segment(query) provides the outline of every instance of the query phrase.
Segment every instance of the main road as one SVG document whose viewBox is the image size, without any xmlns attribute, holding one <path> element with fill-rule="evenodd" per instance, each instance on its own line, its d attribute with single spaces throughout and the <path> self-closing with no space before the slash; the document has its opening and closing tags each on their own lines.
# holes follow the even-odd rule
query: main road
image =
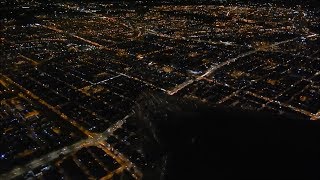
<svg viewBox="0 0 320 180">
<path fill-rule="evenodd" d="M 202 79 L 208 76 L 209 76 L 217 70 L 223 67 L 235 62 L 244 57 L 251 55 L 260 51 L 260 49 L 254 49 L 256 50 L 249 51 L 241 54 L 234 58 L 228 59 L 228 60 L 217 65 L 212 65 L 205 73 L 200 76 L 196 77 L 198 78 L 188 80 L 181 84 L 177 86 L 169 92 L 170 95 L 174 95 L 175 94 L 186 87 L 187 86 L 193 84 L 193 83 Z M 282 44 L 286 44 L 286 43 L 290 42 L 303 38 L 309 38 L 314 37 L 319 35 L 317 34 L 312 34 L 305 37 L 298 37 L 294 38 L 279 42 L 274 43 L 268 46 L 267 48 L 272 48 Z"/>
<path fill-rule="evenodd" d="M 111 146 L 104 141 L 113 133 L 113 132 L 119 128 L 125 123 L 128 118 L 132 116 L 132 113 L 122 119 L 113 124 L 112 126 L 105 131 L 101 133 L 96 135 L 80 141 L 74 144 L 70 145 L 49 153 L 34 160 L 22 166 L 14 168 L 14 169 L 7 173 L 2 174 L 0 175 L 0 179 L 13 179 L 26 173 L 27 172 L 32 170 L 43 165 L 45 165 L 57 159 L 62 155 L 65 156 L 72 153 L 77 151 L 84 147 L 91 146 L 99 146 L 104 145 L 102 146 L 110 147 Z M 119 153 L 118 152 L 115 156 L 115 157 L 120 160 L 121 165 L 129 169 L 133 167 L 133 175 L 138 178 L 141 178 L 141 174 L 142 174 L 139 169 L 138 170 L 135 164 L 134 164 L 128 159 L 123 155 Z"/>
</svg>

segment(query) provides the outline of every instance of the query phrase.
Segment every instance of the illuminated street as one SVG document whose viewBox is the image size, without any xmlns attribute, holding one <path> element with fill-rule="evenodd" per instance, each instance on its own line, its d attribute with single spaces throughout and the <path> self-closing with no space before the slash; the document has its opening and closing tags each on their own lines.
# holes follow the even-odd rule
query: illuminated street
<svg viewBox="0 0 320 180">
<path fill-rule="evenodd" d="M 223 106 L 292 117 L 305 120 L 320 120 L 320 60 L 319 9 L 299 3 L 290 5 L 273 2 L 265 3 L 234 1 L 202 1 L 191 3 L 179 1 L 118 1 L 106 2 L 98 1 L 82 2 L 72 1 L 4 0 L 0 5 L 0 11 L 4 13 L 0 20 L 0 135 L 0 179 L 127 179 L 143 179 L 145 174 L 159 176 L 160 172 L 157 160 L 151 158 L 154 153 L 145 149 L 161 149 L 149 138 L 137 118 L 134 109 L 139 103 L 140 98 L 150 94 L 163 94 L 173 97 L 197 100 L 215 106 Z"/>
</svg>

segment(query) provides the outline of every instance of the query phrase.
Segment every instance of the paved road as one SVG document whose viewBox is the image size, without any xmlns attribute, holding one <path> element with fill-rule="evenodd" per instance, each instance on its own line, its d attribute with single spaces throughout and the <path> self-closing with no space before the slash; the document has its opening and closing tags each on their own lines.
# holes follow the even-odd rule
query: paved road
<svg viewBox="0 0 320 180">
<path fill-rule="evenodd" d="M 213 65 L 203 74 L 195 79 L 192 79 L 188 80 L 181 84 L 177 86 L 172 90 L 168 93 L 171 95 L 173 95 L 175 94 L 186 87 L 187 86 L 193 84 L 193 83 L 202 79 L 208 76 L 209 76 L 217 70 L 225 66 L 235 62 L 239 60 L 241 58 L 251 55 L 260 51 L 261 50 L 257 49 L 255 50 L 249 51 L 241 54 L 234 58 L 232 58 L 228 60 L 217 65 Z M 297 40 L 304 37 L 297 37 L 291 39 L 275 43 L 268 46 L 268 48 L 276 47 L 276 46 Z M 308 36 L 307 36 L 304 38 L 309 38 L 314 37 L 319 35 L 317 34 L 313 34 Z"/>
<path fill-rule="evenodd" d="M 124 118 L 118 121 L 104 132 L 80 141 L 76 143 L 71 145 L 49 153 L 26 164 L 22 166 L 14 168 L 14 169 L 7 173 L 0 175 L 0 179 L 13 179 L 27 172 L 40 166 L 45 165 L 56 159 L 61 155 L 63 155 L 64 156 L 81 149 L 81 148 L 92 145 L 97 145 L 101 143 L 99 142 L 104 142 L 104 140 L 108 137 L 116 130 L 121 127 L 132 114 L 129 114 Z M 136 166 L 123 156 L 120 157 L 126 161 L 124 162 L 130 162 L 130 166 L 132 166 L 136 167 Z"/>
</svg>

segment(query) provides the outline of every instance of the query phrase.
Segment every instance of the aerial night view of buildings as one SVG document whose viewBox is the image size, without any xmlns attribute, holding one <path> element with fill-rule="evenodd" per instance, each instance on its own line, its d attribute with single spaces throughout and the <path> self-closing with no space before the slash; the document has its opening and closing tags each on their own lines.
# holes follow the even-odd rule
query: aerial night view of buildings
<svg viewBox="0 0 320 180">
<path fill-rule="evenodd" d="M 223 1 L 207 0 L 153 0 L 132 1 L 128 0 L 99 1 L 53 0 L 1 0 L 0 7 L 0 179 L 105 179 L 160 179 L 162 175 L 162 166 L 155 154 L 159 154 L 157 141 L 147 134 L 146 126 L 141 126 L 137 119 L 135 108 L 142 97 L 152 98 L 153 94 L 200 102 L 214 108 L 215 106 L 241 109 L 245 111 L 260 112 L 308 121 L 320 121 L 320 7 L 317 1 L 255 1 L 227 0 Z M 210 172 L 198 172 L 208 174 L 210 178 Z"/>
</svg>

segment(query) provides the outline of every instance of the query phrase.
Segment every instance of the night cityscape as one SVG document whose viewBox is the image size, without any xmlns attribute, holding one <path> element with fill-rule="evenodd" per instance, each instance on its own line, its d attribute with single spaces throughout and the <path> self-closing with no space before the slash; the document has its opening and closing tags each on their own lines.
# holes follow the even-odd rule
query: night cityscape
<svg viewBox="0 0 320 180">
<path fill-rule="evenodd" d="M 146 151 L 155 145 L 135 119 L 133 108 L 142 93 L 154 93 L 196 100 L 206 104 L 238 108 L 258 112 L 262 112 L 300 119 L 307 121 L 320 120 L 320 8 L 310 3 L 286 3 L 246 1 L 165 1 L 79 1 L 1 0 L 0 5 L 0 147 L 0 179 L 156 179 L 160 173 L 153 155 L 156 151 Z"/>
</svg>

